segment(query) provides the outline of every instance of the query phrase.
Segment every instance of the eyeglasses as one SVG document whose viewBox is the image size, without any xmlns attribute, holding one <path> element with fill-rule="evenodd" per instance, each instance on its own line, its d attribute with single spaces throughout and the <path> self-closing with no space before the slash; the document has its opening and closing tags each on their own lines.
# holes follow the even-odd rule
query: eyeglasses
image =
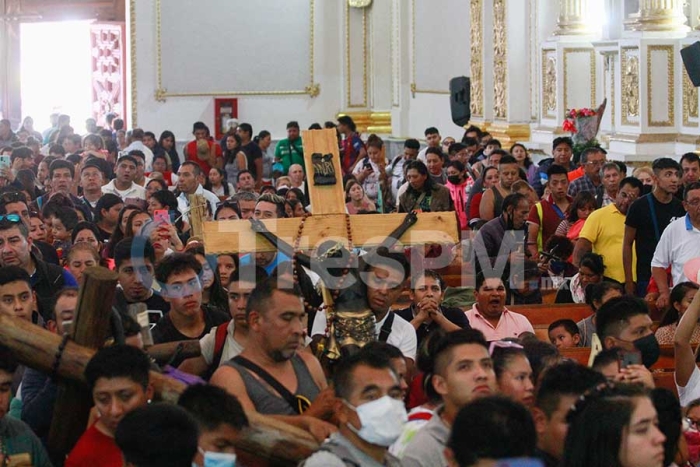
<svg viewBox="0 0 700 467">
<path fill-rule="evenodd" d="M 599 167 L 605 164 L 606 162 L 606 160 L 602 160 L 600 161 L 589 161 L 585 163 L 587 166 L 591 166 L 591 167 L 595 166 Z"/>
<path fill-rule="evenodd" d="M 698 207 L 700 204 L 700 198 L 696 198 L 696 199 L 686 201 L 686 205 L 687 204 L 693 207 Z"/>
<path fill-rule="evenodd" d="M 690 417 L 686 417 L 685 416 L 684 421 L 688 426 L 688 427 L 693 429 L 697 431 L 700 431 L 700 421 L 694 420 Z"/>
<path fill-rule="evenodd" d="M 22 220 L 20 216 L 16 214 L 9 214 L 5 215 L 0 215 L 0 221 L 6 220 L 13 223 L 18 223 L 22 222 Z"/>
<path fill-rule="evenodd" d="M 489 346 L 489 355 L 493 355 L 495 348 L 504 348 L 521 349 L 525 348 L 523 346 L 515 342 L 499 340 L 500 341 L 492 341 Z"/>
</svg>

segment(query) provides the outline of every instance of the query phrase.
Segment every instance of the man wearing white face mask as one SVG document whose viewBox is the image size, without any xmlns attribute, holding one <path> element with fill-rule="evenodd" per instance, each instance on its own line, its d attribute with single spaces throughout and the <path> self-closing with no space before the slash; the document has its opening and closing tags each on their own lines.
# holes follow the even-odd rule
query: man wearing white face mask
<svg viewBox="0 0 700 467">
<path fill-rule="evenodd" d="M 397 376 L 393 371 L 389 360 L 386 356 L 372 352 L 361 352 L 340 360 L 333 376 L 333 384 L 337 398 L 335 402 L 335 415 L 339 423 L 339 431 L 331 436 L 318 451 L 300 465 L 307 467 L 336 467 L 355 466 L 372 467 L 379 466 L 398 467 L 402 463 L 388 452 L 388 448 L 398 438 L 407 419 L 406 411 L 403 404 L 401 387 Z"/>
</svg>

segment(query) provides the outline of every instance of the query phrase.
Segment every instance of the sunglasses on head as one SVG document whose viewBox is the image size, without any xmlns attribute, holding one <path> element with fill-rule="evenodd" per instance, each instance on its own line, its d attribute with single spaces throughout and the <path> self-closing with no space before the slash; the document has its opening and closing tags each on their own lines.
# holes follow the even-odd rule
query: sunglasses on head
<svg viewBox="0 0 700 467">
<path fill-rule="evenodd" d="M 8 214 L 6 215 L 0 215 L 0 221 L 6 220 L 7 221 L 14 223 L 18 223 L 22 222 L 22 220 L 20 216 L 16 214 Z"/>
</svg>

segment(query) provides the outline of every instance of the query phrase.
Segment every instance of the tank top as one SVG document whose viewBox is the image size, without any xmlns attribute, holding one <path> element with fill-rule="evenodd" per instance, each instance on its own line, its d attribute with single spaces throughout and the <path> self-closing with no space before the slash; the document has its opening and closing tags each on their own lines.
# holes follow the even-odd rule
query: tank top
<svg viewBox="0 0 700 467">
<path fill-rule="evenodd" d="M 494 195 L 494 219 L 502 214 L 502 206 L 504 198 L 503 197 L 498 189 L 494 186 L 491 189 Z"/>
<path fill-rule="evenodd" d="M 240 365 L 233 361 L 228 361 L 224 365 L 229 366 L 237 370 L 241 376 L 245 385 L 248 396 L 253 403 L 257 412 L 266 415 L 298 415 L 296 411 L 292 408 L 286 400 L 271 391 L 268 385 L 257 378 L 249 371 Z M 292 394 L 302 396 L 312 402 L 317 396 L 320 391 L 302 358 L 296 354 L 290 359 L 297 379 L 297 390 Z"/>
</svg>

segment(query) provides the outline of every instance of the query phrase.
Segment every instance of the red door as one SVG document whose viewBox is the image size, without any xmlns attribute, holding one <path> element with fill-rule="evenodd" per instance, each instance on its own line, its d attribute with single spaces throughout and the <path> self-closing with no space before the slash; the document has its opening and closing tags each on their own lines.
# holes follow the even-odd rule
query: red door
<svg viewBox="0 0 700 467">
<path fill-rule="evenodd" d="M 91 24 L 90 36 L 92 55 L 92 116 L 97 120 L 97 124 L 101 126 L 105 124 L 104 119 L 107 113 L 113 112 L 126 121 L 126 109 L 125 74 L 126 70 L 125 35 L 125 24 L 121 22 L 100 22 Z"/>
</svg>

